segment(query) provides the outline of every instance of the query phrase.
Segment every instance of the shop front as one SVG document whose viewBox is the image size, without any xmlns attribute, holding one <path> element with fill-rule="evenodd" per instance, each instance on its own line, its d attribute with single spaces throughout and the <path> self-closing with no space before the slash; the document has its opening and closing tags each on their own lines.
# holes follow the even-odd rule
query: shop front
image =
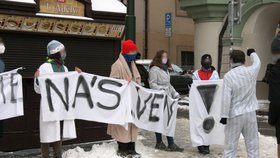
<svg viewBox="0 0 280 158">
<path fill-rule="evenodd" d="M 85 72 L 106 76 L 109 75 L 111 65 L 117 57 L 120 51 L 120 45 L 124 32 L 125 6 L 117 0 L 109 0 L 120 6 L 118 7 L 103 7 L 99 1 L 77 0 L 26 0 L 22 1 L 8 0 L 0 1 L 0 36 L 6 48 L 5 54 L 0 55 L 0 57 L 5 63 L 6 67 L 6 71 L 19 67 L 25 67 L 26 69 L 23 73 L 24 107 L 24 116 L 4 121 L 3 128 L 3 135 L 0 139 L 0 151 L 9 151 L 39 147 L 39 106 L 40 96 L 35 93 L 33 89 L 33 74 L 36 70 L 46 59 L 46 47 L 49 42 L 54 39 L 60 41 L 65 45 L 67 53 L 66 65 L 68 69 L 73 71 L 75 66 L 79 67 Z M 72 141 L 65 142 L 65 144 L 88 142 L 110 139 L 106 132 L 106 124 L 76 120 L 77 134 L 78 138 Z M 109 6 L 113 4 L 107 2 Z"/>
</svg>

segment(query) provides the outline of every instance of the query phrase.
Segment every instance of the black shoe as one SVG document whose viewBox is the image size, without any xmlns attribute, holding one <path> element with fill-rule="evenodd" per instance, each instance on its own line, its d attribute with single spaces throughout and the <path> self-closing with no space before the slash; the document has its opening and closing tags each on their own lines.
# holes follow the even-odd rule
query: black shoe
<svg viewBox="0 0 280 158">
<path fill-rule="evenodd" d="M 204 146 L 204 148 L 207 154 L 210 154 L 210 146 Z"/>
<path fill-rule="evenodd" d="M 122 158 L 132 158 L 132 155 L 127 151 L 117 151 L 117 156 L 118 156 Z"/>
<path fill-rule="evenodd" d="M 135 142 L 130 142 L 128 145 L 128 152 L 132 157 L 133 158 L 141 158 L 141 155 L 140 154 L 136 152 L 135 147 Z"/>
<path fill-rule="evenodd" d="M 209 150 L 208 152 L 206 148 L 205 147 L 205 146 L 199 146 L 197 147 L 199 152 L 199 153 L 205 155 L 209 154 Z"/>
<path fill-rule="evenodd" d="M 183 152 L 184 150 L 185 149 L 181 148 L 174 143 L 175 144 L 168 145 L 167 151 L 176 152 Z"/>
<path fill-rule="evenodd" d="M 141 158 L 141 155 L 134 150 L 135 151 L 129 151 L 129 155 L 130 154 L 132 158 Z"/>
<path fill-rule="evenodd" d="M 117 154 L 119 157 L 126 158 L 132 158 L 131 154 L 129 152 L 129 144 L 127 143 L 116 142 L 118 143 L 118 149 Z"/>
<path fill-rule="evenodd" d="M 156 149 L 165 151 L 167 148 L 167 147 L 162 141 L 161 143 L 157 143 L 155 147 Z"/>
</svg>

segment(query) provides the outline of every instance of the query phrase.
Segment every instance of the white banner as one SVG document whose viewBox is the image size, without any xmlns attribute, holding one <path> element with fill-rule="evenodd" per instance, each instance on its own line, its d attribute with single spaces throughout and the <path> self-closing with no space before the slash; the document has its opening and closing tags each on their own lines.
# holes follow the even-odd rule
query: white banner
<svg viewBox="0 0 280 158">
<path fill-rule="evenodd" d="M 59 73 L 43 75 L 39 77 L 39 81 L 41 93 L 41 103 L 43 121 L 68 120 L 78 119 L 106 123 L 123 125 L 124 127 L 131 122 L 140 128 L 156 132 L 159 132 L 169 136 L 174 136 L 175 125 L 176 123 L 177 107 L 178 101 L 172 99 L 163 91 L 153 91 L 139 86 L 133 82 L 128 83 L 127 81 L 109 78 L 86 73 L 68 72 L 70 73 Z"/>
<path fill-rule="evenodd" d="M 190 92 L 190 98 L 189 96 L 190 108 L 189 114 L 190 120 L 190 128 L 191 140 L 194 147 L 205 145 L 217 144 L 224 145 L 224 125 L 220 124 L 219 122 L 221 118 L 220 116 L 221 112 L 221 106 L 222 88 L 223 80 L 211 81 L 204 81 L 194 80 Z"/>
<path fill-rule="evenodd" d="M 23 115 L 23 101 L 22 82 L 22 76 L 16 72 L 18 69 L 15 70 L 3 73 L 0 74 L 0 120 L 21 116 Z"/>
</svg>

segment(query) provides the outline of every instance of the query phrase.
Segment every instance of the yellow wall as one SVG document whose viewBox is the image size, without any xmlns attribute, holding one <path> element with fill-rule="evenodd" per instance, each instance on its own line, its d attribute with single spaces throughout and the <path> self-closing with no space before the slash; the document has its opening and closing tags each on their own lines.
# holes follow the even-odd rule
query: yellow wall
<svg viewBox="0 0 280 158">
<path fill-rule="evenodd" d="M 194 39 L 193 40 L 194 34 L 194 24 L 192 18 L 176 16 L 176 0 L 164 0 L 164 2 L 161 0 L 153 0 L 149 2 L 149 13 L 148 17 L 149 22 L 148 29 L 148 58 L 152 58 L 157 51 L 161 49 L 168 51 L 168 38 L 165 37 L 165 12 L 171 12 L 172 14 L 173 25 L 172 30 L 172 36 L 170 40 L 171 45 L 170 46 L 171 52 L 169 53 L 172 61 L 174 63 L 180 64 L 180 54 L 177 52 L 183 47 L 188 49 L 188 51 L 193 51 Z M 139 48 L 139 52 L 144 52 L 144 1 L 142 0 L 135 1 L 136 5 L 136 28 L 137 32 L 136 37 L 137 41 L 136 42 Z"/>
</svg>

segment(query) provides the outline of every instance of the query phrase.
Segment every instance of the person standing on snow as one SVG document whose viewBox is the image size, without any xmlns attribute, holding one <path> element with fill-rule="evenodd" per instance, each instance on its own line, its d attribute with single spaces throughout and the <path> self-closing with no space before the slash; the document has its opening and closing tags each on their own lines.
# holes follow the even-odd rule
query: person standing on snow
<svg viewBox="0 0 280 158">
<path fill-rule="evenodd" d="M 137 47 L 135 43 L 131 40 L 127 40 L 122 43 L 122 51 L 119 56 L 119 57 L 116 62 L 112 65 L 110 77 L 118 79 L 122 79 L 128 81 L 133 81 L 139 84 L 141 84 L 141 78 L 134 61 L 135 61 L 137 53 Z M 110 135 L 117 141 L 118 145 L 118 150 L 117 152 L 118 156 L 125 157 L 130 157 L 139 158 L 142 156 L 135 151 L 135 142 L 137 141 L 138 129 L 134 124 L 130 123 L 128 125 L 128 130 L 126 130 L 123 126 L 119 125 L 109 124 L 108 127 L 107 133 Z"/>
<path fill-rule="evenodd" d="M 167 94 L 174 99 L 179 99 L 180 95 L 174 88 L 170 83 L 170 77 L 169 70 L 167 69 L 171 68 L 170 60 L 169 60 L 167 52 L 163 50 L 159 50 L 156 54 L 152 62 L 150 67 L 149 78 L 149 84 L 151 89 L 158 90 L 162 90 L 166 91 Z M 171 137 L 167 136 L 168 146 L 168 147 L 163 143 L 162 138 L 162 134 L 160 133 L 156 133 L 156 139 L 157 143 L 155 148 L 160 150 L 173 151 L 183 152 L 185 150 L 184 149 L 177 146 L 174 142 L 174 141 L 173 137 Z"/>
<path fill-rule="evenodd" d="M 258 74 L 261 66 L 261 62 L 259 58 L 254 49 L 247 49 L 247 55 L 251 57 L 252 65 L 248 67 L 244 66 L 245 62 L 245 52 L 238 50 L 234 50 L 230 55 L 231 70 L 226 74 L 224 78 L 222 100 L 222 106 L 221 119 L 220 123 L 225 125 L 225 139 L 224 158 L 235 158 L 237 155 L 237 148 L 239 139 L 241 132 L 245 139 L 248 158 L 259 158 L 259 140 L 257 122 L 256 115 L 256 111 L 258 108 L 258 103 L 256 95 L 256 83 Z"/>
<path fill-rule="evenodd" d="M 5 50 L 5 48 L 4 44 L 1 39 L 0 37 L 0 54 L 4 54 Z M 0 59 L 0 73 L 3 73 L 5 69 L 5 65 L 2 59 Z"/>
<path fill-rule="evenodd" d="M 280 90 L 280 42 L 280 30 L 278 34 L 276 37 L 273 41 L 271 45 L 271 50 L 272 54 L 273 64 L 268 64 L 267 67 L 265 79 L 263 80 L 269 84 L 269 99 L 270 103 L 269 108 L 269 118 L 268 120 L 270 125 L 274 126 L 276 130 L 276 135 L 278 147 L 278 158 L 280 158 Z"/>
<path fill-rule="evenodd" d="M 210 54 L 204 54 L 201 58 L 201 65 L 202 65 L 201 69 L 197 70 L 193 73 L 193 80 L 219 80 L 219 75 L 218 73 L 212 65 L 212 58 Z M 210 148 L 209 144 L 201 144 L 201 145 L 197 147 L 199 153 L 206 155 L 206 154 L 210 154 Z"/>
<path fill-rule="evenodd" d="M 68 72 L 68 70 L 66 66 L 64 66 L 64 61 L 66 57 L 66 53 L 64 45 L 58 41 L 54 40 L 47 45 L 47 56 L 48 54 L 47 61 L 43 64 L 41 65 L 39 69 L 35 72 L 34 77 L 34 89 L 36 93 L 40 94 L 40 89 L 39 84 L 38 77 L 43 74 L 55 73 L 64 72 Z M 61 134 L 60 121 L 44 122 L 43 123 L 42 116 L 42 112 L 40 109 L 40 137 L 42 157 L 45 158 L 49 158 L 49 146 L 52 145 L 53 147 L 54 154 L 54 158 L 61 158 L 62 156 L 62 145 Z M 75 124 L 74 120 L 67 120 L 63 121 L 63 138 L 70 139 L 76 138 L 76 131 Z M 74 70 L 80 73 L 81 71 L 77 66 Z M 41 103 L 41 107 L 46 106 Z M 69 131 L 74 131 L 73 133 Z"/>
<path fill-rule="evenodd" d="M 0 54 L 4 54 L 5 50 L 5 47 L 3 42 L 1 38 L 0 39 Z M 5 65 L 2 59 L 0 59 L 0 73 L 3 73 L 5 70 Z M 0 139 L 3 135 L 3 131 L 4 129 L 3 124 L 3 120 L 1 120 L 0 123 Z"/>
<path fill-rule="evenodd" d="M 219 80 L 219 75 L 218 73 L 212 65 L 212 58 L 210 54 L 204 54 L 201 58 L 201 62 L 202 68 L 198 70 L 196 70 L 193 74 L 193 80 Z"/>
</svg>

